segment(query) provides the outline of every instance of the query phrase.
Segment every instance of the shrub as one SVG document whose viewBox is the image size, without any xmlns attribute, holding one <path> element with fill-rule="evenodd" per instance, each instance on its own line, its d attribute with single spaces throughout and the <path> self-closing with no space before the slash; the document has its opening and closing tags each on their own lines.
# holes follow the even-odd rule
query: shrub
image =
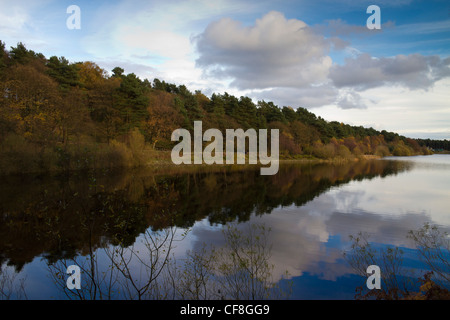
<svg viewBox="0 0 450 320">
<path fill-rule="evenodd" d="M 326 159 L 332 158 L 336 155 L 335 146 L 331 143 L 330 143 L 326 145 L 320 144 L 315 144 L 314 148 L 313 149 L 313 155 L 317 157 L 317 158 Z"/>
<path fill-rule="evenodd" d="M 25 138 L 14 133 L 10 133 L 3 139 L 0 155 L 0 171 L 2 174 L 19 173 L 26 173 L 38 171 L 39 167 L 37 159 L 39 158 L 39 149 Z"/>
<path fill-rule="evenodd" d="M 348 148 L 344 145 L 340 145 L 338 148 L 338 156 L 342 158 L 351 158 L 352 156 L 352 154 Z"/>
<path fill-rule="evenodd" d="M 375 151 L 375 155 L 378 156 L 382 157 L 389 156 L 390 154 L 388 147 L 383 145 L 378 145 L 380 146 L 377 146 Z"/>
<path fill-rule="evenodd" d="M 396 145 L 393 150 L 393 155 L 396 156 L 410 156 L 414 153 L 412 153 L 412 149 L 408 147 L 402 143 L 401 143 L 397 145 Z"/>
</svg>

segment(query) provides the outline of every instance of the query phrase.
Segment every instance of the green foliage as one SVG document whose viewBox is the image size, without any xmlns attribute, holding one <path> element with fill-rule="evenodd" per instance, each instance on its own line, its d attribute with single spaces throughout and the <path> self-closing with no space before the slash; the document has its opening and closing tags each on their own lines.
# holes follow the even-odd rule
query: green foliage
<svg viewBox="0 0 450 320">
<path fill-rule="evenodd" d="M 133 73 L 120 76 L 121 81 L 120 86 L 114 93 L 114 106 L 120 113 L 123 122 L 119 132 L 124 134 L 129 132 L 132 128 L 141 126 L 142 122 L 146 120 L 147 114 L 147 107 L 149 103 L 149 99 L 146 93 L 148 92 L 149 88 L 145 86 L 142 80 Z"/>
<path fill-rule="evenodd" d="M 447 139 L 442 140 L 422 139 L 417 139 L 418 142 L 420 146 L 431 148 L 438 151 L 444 151 L 442 150 L 450 151 L 450 140 L 445 140 Z"/>
<path fill-rule="evenodd" d="M 266 119 L 267 123 L 279 121 L 279 122 L 286 123 L 286 120 L 281 110 L 272 102 L 267 102 L 263 101 L 258 101 L 258 110 L 261 115 Z"/>
<path fill-rule="evenodd" d="M 7 66 L 8 61 L 9 57 L 5 49 L 5 43 L 0 40 L 0 80 L 1 80 L 4 74 L 4 71 Z"/>
<path fill-rule="evenodd" d="M 57 58 L 56 56 L 52 56 L 48 61 L 46 65 L 47 65 L 48 69 L 47 73 L 58 82 L 61 87 L 65 89 L 79 85 L 79 76 L 77 66 L 76 64 L 70 64 L 68 60 L 63 57 Z"/>
<path fill-rule="evenodd" d="M 11 49 L 9 53 L 9 57 L 11 58 L 12 63 L 23 64 L 24 64 L 28 63 L 37 58 L 41 58 L 42 54 L 35 53 L 34 51 L 26 49 L 25 45 L 21 42 L 19 42 L 16 47 L 11 47 Z"/>
</svg>

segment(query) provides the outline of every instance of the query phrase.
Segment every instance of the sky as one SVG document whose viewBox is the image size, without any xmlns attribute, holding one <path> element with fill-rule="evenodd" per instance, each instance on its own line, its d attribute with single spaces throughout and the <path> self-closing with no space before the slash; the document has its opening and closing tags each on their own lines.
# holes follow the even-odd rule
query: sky
<svg viewBox="0 0 450 320">
<path fill-rule="evenodd" d="M 65 57 L 71 62 L 93 61 L 108 72 L 119 65 L 128 73 L 134 73 L 142 79 L 158 78 L 167 82 L 186 85 L 191 91 L 200 90 L 207 95 L 227 92 L 236 96 L 249 96 L 256 104 L 259 100 L 272 101 L 278 106 L 303 107 L 328 121 L 337 121 L 349 124 L 396 132 L 412 138 L 450 139 L 450 1 L 382 0 L 296 0 L 269 1 L 203 0 L 100 0 L 92 1 L 60 0 L 0 0 L 0 39 L 9 48 L 22 41 L 28 49 L 42 53 L 48 58 L 52 56 Z M 68 28 L 67 22 L 73 22 L 73 11 L 66 12 L 70 5 L 76 5 L 80 10 L 80 29 Z M 370 5 L 377 5 L 380 10 L 380 29 L 368 28 L 375 12 L 367 10 Z"/>
</svg>

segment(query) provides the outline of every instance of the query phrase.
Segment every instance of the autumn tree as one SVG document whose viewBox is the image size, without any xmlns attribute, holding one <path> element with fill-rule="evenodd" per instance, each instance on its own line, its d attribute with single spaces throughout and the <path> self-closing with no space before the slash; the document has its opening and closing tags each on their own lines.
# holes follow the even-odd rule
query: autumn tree
<svg viewBox="0 0 450 320">
<path fill-rule="evenodd" d="M 105 141 L 109 144 L 111 140 L 118 136 L 119 129 L 123 123 L 123 120 L 119 111 L 115 106 L 115 94 L 120 85 L 120 80 L 116 77 L 113 77 L 105 79 L 96 84 L 95 90 L 89 90 L 87 93 L 87 103 L 91 118 L 96 124 L 96 131 L 95 136 L 98 141 Z"/>
<path fill-rule="evenodd" d="M 77 63 L 79 82 L 81 87 L 87 90 L 96 89 L 104 82 L 107 77 L 107 71 L 99 67 L 96 63 L 89 61 L 85 61 L 87 62 Z"/>
<path fill-rule="evenodd" d="M 297 120 L 290 123 L 290 130 L 292 134 L 294 142 L 299 146 L 304 154 L 311 154 L 311 150 L 310 146 L 312 146 L 313 142 L 319 138 L 319 135 L 316 130 L 312 129 L 302 122 Z"/>
<path fill-rule="evenodd" d="M 8 94 L 6 100 L 9 117 L 14 124 L 15 132 L 39 144 L 43 145 L 47 144 L 54 139 L 54 131 L 56 128 L 56 120 L 58 116 L 58 104 L 60 100 L 57 89 L 57 84 L 48 76 L 39 72 L 31 66 L 27 65 L 16 65 L 11 68 L 6 84 Z"/>
<path fill-rule="evenodd" d="M 183 118 L 176 110 L 174 106 L 174 100 L 170 93 L 162 91 L 157 91 L 150 96 L 150 101 L 148 109 L 148 119 L 145 123 L 144 128 L 145 135 L 147 139 L 152 145 L 154 149 L 157 142 L 162 141 L 170 141 L 172 132 L 183 124 Z"/>
<path fill-rule="evenodd" d="M 75 136 L 85 132 L 88 128 L 90 120 L 88 111 L 80 89 L 76 88 L 72 88 L 72 89 L 63 94 L 61 98 L 60 107 L 57 118 L 59 130 L 61 137 L 61 141 L 64 146 L 66 146 L 71 136 Z"/>
</svg>

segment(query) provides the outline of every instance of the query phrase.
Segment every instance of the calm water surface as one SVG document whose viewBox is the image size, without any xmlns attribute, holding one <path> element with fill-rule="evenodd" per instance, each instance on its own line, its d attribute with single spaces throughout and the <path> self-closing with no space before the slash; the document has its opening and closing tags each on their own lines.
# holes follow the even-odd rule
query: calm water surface
<svg viewBox="0 0 450 320">
<path fill-rule="evenodd" d="M 263 273 L 282 289 L 282 294 L 273 297 L 285 299 L 354 299 L 355 287 L 364 285 L 366 279 L 356 274 L 343 257 L 343 252 L 349 248 L 349 236 L 364 232 L 370 235 L 370 240 L 378 246 L 399 246 L 405 250 L 405 263 L 412 269 L 424 269 L 407 235 L 409 230 L 417 230 L 427 222 L 438 225 L 445 230 L 450 230 L 450 154 L 413 157 L 396 157 L 379 160 L 346 164 L 282 164 L 276 176 L 261 176 L 258 168 L 221 167 L 213 169 L 209 167 L 164 168 L 117 173 L 89 173 L 60 177 L 8 177 L 1 180 L 0 263 L 2 267 L 0 278 L 1 298 L 20 299 L 139 299 L 218 298 L 225 295 L 224 269 L 219 268 L 219 261 L 231 261 L 224 258 L 234 245 L 259 247 L 258 256 L 270 267 Z M 82 268 L 82 290 L 67 290 L 65 268 L 74 263 Z M 248 279 L 242 269 L 228 269 L 228 278 Z M 210 282 L 196 291 L 193 279 L 200 279 L 202 275 L 209 275 Z M 250 226 L 264 227 L 265 232 L 251 236 Z M 208 261 L 208 254 L 214 249 L 220 256 Z M 230 228 L 235 233 L 225 233 Z"/>
</svg>

